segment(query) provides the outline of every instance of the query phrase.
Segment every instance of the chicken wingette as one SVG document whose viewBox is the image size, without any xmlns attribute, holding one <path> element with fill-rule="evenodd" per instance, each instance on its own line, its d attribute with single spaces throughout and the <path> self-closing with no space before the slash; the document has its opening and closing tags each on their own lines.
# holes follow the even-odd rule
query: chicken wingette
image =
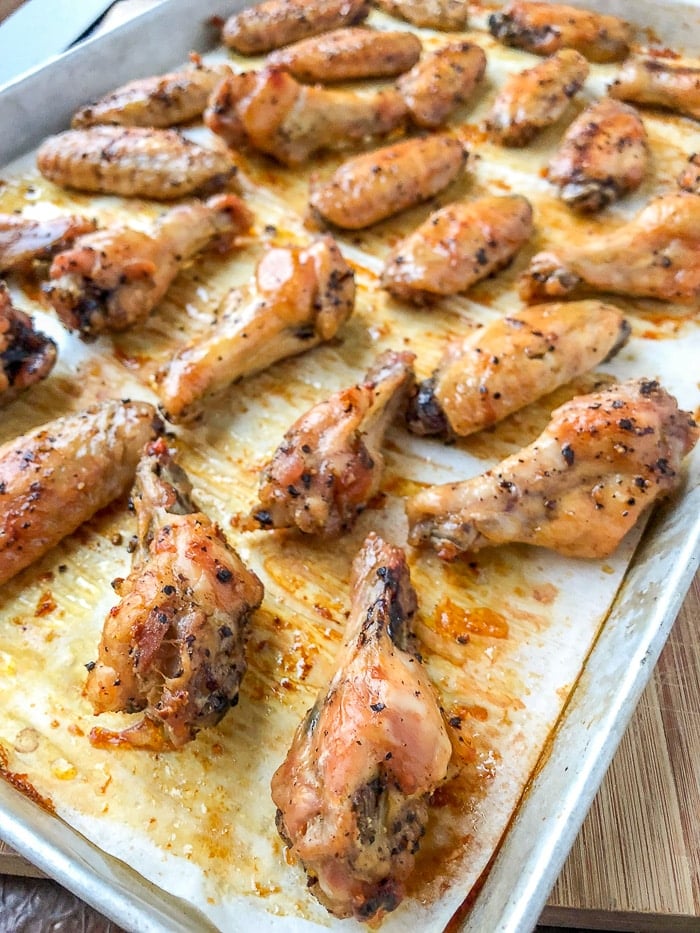
<svg viewBox="0 0 700 933">
<path fill-rule="evenodd" d="M 375 0 L 376 5 L 387 13 L 400 19 L 405 20 L 419 27 L 447 31 L 460 31 L 466 29 L 468 24 L 468 0 Z"/>
<path fill-rule="evenodd" d="M 27 266 L 35 260 L 47 260 L 55 253 L 67 248 L 78 236 L 94 231 L 96 227 L 95 221 L 80 216 L 66 215 L 43 219 L 34 219 L 15 214 L 0 214 L 0 272 Z"/>
<path fill-rule="evenodd" d="M 700 64 L 696 62 L 672 61 L 658 58 L 630 57 L 623 65 L 608 90 L 609 96 L 637 104 L 663 107 L 700 120 Z"/>
<path fill-rule="evenodd" d="M 341 27 L 355 24 L 365 19 L 369 12 L 368 0 L 266 0 L 229 17 L 223 25 L 222 38 L 224 44 L 243 54 L 255 55 L 271 51 L 296 41 Z"/>
</svg>

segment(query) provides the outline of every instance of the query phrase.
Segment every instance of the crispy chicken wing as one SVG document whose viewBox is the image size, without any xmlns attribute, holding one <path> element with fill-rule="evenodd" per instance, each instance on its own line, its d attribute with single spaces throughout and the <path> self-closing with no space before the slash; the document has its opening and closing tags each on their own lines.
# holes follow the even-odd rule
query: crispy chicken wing
<svg viewBox="0 0 700 933">
<path fill-rule="evenodd" d="M 455 179 L 466 163 L 467 154 L 462 144 L 452 136 L 434 134 L 421 138 L 415 138 L 354 157 L 342 164 L 327 181 L 313 185 L 310 196 L 310 206 L 325 220 L 344 229 L 361 229 L 426 200 L 445 188 Z"/>
<path fill-rule="evenodd" d="M 426 488 L 407 502 L 411 544 L 430 544 L 446 559 L 487 546 L 518 542 L 542 546 L 572 557 L 599 558 L 610 556 L 644 511 L 658 498 L 671 492 L 681 481 L 681 461 L 697 442 L 700 432 L 689 413 L 679 410 L 675 399 L 655 381 L 640 379 L 617 385 L 598 393 L 577 397 L 554 411 L 549 426 L 530 446 L 505 459 L 495 468 L 464 482 Z"/>
<path fill-rule="evenodd" d="M 155 436 L 158 425 L 155 409 L 149 403 L 110 401 L 78 413 L 60 418 L 0 446 L 0 585 L 31 564 L 96 513 L 128 490 L 145 444 Z"/>
<path fill-rule="evenodd" d="M 301 81 L 326 83 L 364 78 L 394 76 L 407 71 L 418 61 L 421 51 L 421 43 L 417 36 L 407 31 L 385 31 L 359 27 L 347 27 L 306 39 L 271 54 L 267 60 L 269 65 L 282 68 Z"/>
<path fill-rule="evenodd" d="M 408 107 L 412 119 L 420 127 L 435 128 L 444 124 L 456 108 L 467 102 L 484 75 L 486 67 L 486 56 L 482 48 L 468 41 L 451 44 L 428 53 L 406 74 L 399 79 L 397 85 Z"/>
<path fill-rule="evenodd" d="M 417 603 L 403 551 L 370 534 L 353 564 L 351 608 L 344 641 L 332 678 L 298 728 L 285 761 L 275 773 L 271 784 L 279 832 L 306 871 L 310 890 L 333 915 L 368 921 L 398 907 L 429 817 L 429 796 L 445 780 L 451 755 L 451 745 L 435 693 L 415 650 L 411 626 Z"/>
<path fill-rule="evenodd" d="M 353 25 L 365 19 L 370 11 L 366 0 L 265 0 L 265 1 L 231 16 L 224 24 L 222 35 L 224 44 L 243 54 L 255 55 L 276 49 L 296 41 L 341 27 Z"/>
<path fill-rule="evenodd" d="M 352 527 L 357 516 L 379 490 L 384 466 L 382 449 L 385 433 L 400 410 L 404 408 L 414 384 L 413 353 L 386 351 L 375 362 L 361 383 L 337 392 L 300 417 L 287 432 L 272 459 L 262 470 L 259 498 L 260 506 L 253 513 L 254 519 L 264 528 L 297 526 L 302 532 L 334 536 Z"/>
<path fill-rule="evenodd" d="M 587 10 L 583 10 L 567 5 L 527 0 L 514 0 L 503 10 L 490 16 L 488 22 L 491 33 L 504 44 L 542 55 L 549 55 L 563 48 L 575 49 L 592 62 L 609 62 L 621 60 L 627 55 L 632 38 L 632 30 L 629 24 L 617 17 Z"/>
<path fill-rule="evenodd" d="M 435 212 L 420 226 L 393 249 L 386 261 L 381 279 L 382 285 L 398 298 L 418 303 L 429 302 L 437 297 L 466 291 L 472 285 L 507 265 L 532 234 L 532 209 L 527 199 L 519 195 L 501 196 L 488 195 L 471 201 L 455 202 Z"/>
<path fill-rule="evenodd" d="M 375 0 L 376 5 L 390 15 L 407 21 L 419 27 L 428 28 L 445 31 L 460 31 L 466 29 L 468 24 L 468 5 L 467 0 Z"/>
<path fill-rule="evenodd" d="M 234 75 L 223 80 L 213 94 L 205 113 L 205 121 L 211 130 L 233 147 L 245 144 L 274 157 L 285 165 L 294 166 L 304 163 L 316 152 L 326 149 L 345 149 L 377 136 L 383 136 L 404 124 L 407 114 L 406 105 L 396 87 L 362 93 L 300 84 L 293 76 L 281 68 L 269 67 L 260 71 Z"/>
<path fill-rule="evenodd" d="M 197 416 L 206 397 L 222 391 L 241 377 L 263 370 L 277 361 L 303 352 L 331 339 L 353 311 L 355 293 L 354 276 L 331 236 L 324 236 L 306 248 L 292 247 L 270 249 L 258 264 L 253 282 L 249 287 L 231 292 L 222 305 L 217 322 L 202 335 L 183 347 L 157 379 L 162 408 L 169 421 L 183 421 Z"/>
<path fill-rule="evenodd" d="M 486 119 L 486 127 L 495 140 L 504 145 L 517 147 L 527 145 L 539 131 L 555 123 L 565 112 L 572 98 L 582 87 L 589 73 L 588 63 L 581 54 L 573 50 L 566 49 L 552 55 L 533 67 L 512 75 L 507 79 L 498 94 Z"/>
<path fill-rule="evenodd" d="M 679 187 L 684 191 L 700 195 L 700 153 L 695 153 L 690 156 L 686 165 L 678 177 L 677 182 Z"/>
<path fill-rule="evenodd" d="M 50 372 L 56 362 L 57 352 L 55 341 L 35 330 L 31 318 L 26 314 L 13 306 L 10 295 L 4 283 L 0 283 L 0 407 L 9 403 L 30 386 L 43 380 Z"/>
<path fill-rule="evenodd" d="M 520 296 L 529 302 L 567 296 L 587 289 L 692 304 L 700 295 L 700 264 L 697 259 L 700 246 L 700 196 L 686 193 L 664 195 L 653 200 L 631 221 L 610 233 L 590 239 L 580 246 L 568 246 L 556 251 L 542 252 L 534 256 L 520 283 Z"/>
<path fill-rule="evenodd" d="M 68 215 L 39 220 L 29 218 L 16 214 L 0 214 L 0 272 L 26 265 L 35 260 L 44 260 L 49 258 L 56 252 L 66 248 L 79 236 L 95 230 L 96 225 L 94 221 L 80 216 Z"/>
<path fill-rule="evenodd" d="M 44 287 L 49 299 L 64 324 L 84 337 L 92 337 L 104 331 L 121 331 L 144 319 L 163 297 L 171 283 L 184 265 L 205 249 L 228 250 L 238 236 L 249 229 L 253 216 L 236 195 L 218 195 L 205 202 L 195 201 L 172 208 L 160 217 L 150 234 L 125 227 L 113 227 L 83 236 L 70 249 L 58 254 L 51 265 L 49 283 Z"/>
<path fill-rule="evenodd" d="M 636 103 L 663 107 L 700 120 L 700 64 L 677 61 L 671 61 L 655 58 L 632 57 L 623 64 L 616 79 L 610 86 L 608 92 L 611 97 Z"/>
<path fill-rule="evenodd" d="M 417 434 L 468 435 L 491 425 L 615 355 L 628 339 L 630 326 L 617 308 L 592 300 L 586 301 L 537 305 L 507 316 L 450 343 L 438 367 L 430 378 L 421 383 L 411 402 L 407 419 L 409 428 Z"/>
<path fill-rule="evenodd" d="M 634 108 L 609 98 L 603 98 L 585 109 L 569 127 L 558 150 L 550 161 L 548 169 L 548 179 L 559 188 L 560 196 L 570 206 L 581 211 L 597 211 L 639 186 L 647 172 L 650 156 L 646 131 L 639 115 Z"/>
<path fill-rule="evenodd" d="M 195 737 L 199 729 L 216 724 L 237 701 L 240 683 L 246 670 L 245 646 L 250 614 L 262 603 L 263 587 L 256 575 L 246 568 L 219 528 L 192 502 L 190 482 L 162 438 L 149 444 L 138 466 L 132 500 L 138 523 L 138 545 L 133 568 L 127 579 L 114 581 L 120 600 L 106 618 L 96 662 L 90 663 L 85 692 L 97 714 L 107 711 L 145 714 L 136 724 L 116 733 L 97 727 L 89 736 L 95 745 L 127 745 L 150 748 L 180 747 Z"/>
<path fill-rule="evenodd" d="M 65 131 L 44 141 L 37 153 L 37 166 L 44 177 L 58 185 L 83 191 L 160 200 L 171 200 L 196 192 L 201 194 L 220 189 L 234 176 L 236 168 L 229 152 L 205 148 L 184 137 L 175 130 L 103 125 Z"/>
</svg>

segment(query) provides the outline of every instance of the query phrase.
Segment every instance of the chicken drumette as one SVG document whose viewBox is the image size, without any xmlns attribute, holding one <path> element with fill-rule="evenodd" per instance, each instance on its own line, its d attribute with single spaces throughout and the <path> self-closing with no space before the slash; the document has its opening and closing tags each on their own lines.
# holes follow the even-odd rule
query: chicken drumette
<svg viewBox="0 0 700 933">
<path fill-rule="evenodd" d="M 355 24 L 365 19 L 369 12 L 368 0 L 266 0 L 229 17 L 223 26 L 222 37 L 224 44 L 243 54 L 255 55 L 285 46 L 293 42 L 341 27 Z"/>
<path fill-rule="evenodd" d="M 486 55 L 479 45 L 467 42 L 451 44 L 428 53 L 406 74 L 399 79 L 397 85 L 408 107 L 412 120 L 419 126 L 433 129 L 443 125 L 456 108 L 467 102 L 484 76 L 486 65 Z"/>
<path fill-rule="evenodd" d="M 616 79 L 611 85 L 608 92 L 611 97 L 639 104 L 664 107 L 700 120 L 700 64 L 680 61 L 672 61 L 656 58 L 632 57 L 623 64 Z"/>
<path fill-rule="evenodd" d="M 41 220 L 28 218 L 15 214 L 0 214 L 0 273 L 27 265 L 36 260 L 45 260 L 50 258 L 53 254 L 66 248 L 79 236 L 94 231 L 96 226 L 94 221 L 79 216 L 67 215 Z"/>
<path fill-rule="evenodd" d="M 10 295 L 4 284 L 0 282 L 0 407 L 10 402 L 30 386 L 46 378 L 56 362 L 57 352 L 56 345 L 52 339 L 35 330 L 31 318 L 26 314 L 13 306 Z"/>
<path fill-rule="evenodd" d="M 372 534 L 367 538 L 353 566 L 351 608 L 345 638 L 332 679 L 298 728 L 286 759 L 272 778 L 272 798 L 278 809 L 276 826 L 306 871 L 310 890 L 335 916 L 370 920 L 398 907 L 429 817 L 429 795 L 445 779 L 451 755 L 451 745 L 434 691 L 422 668 L 414 646 L 410 624 L 418 606 L 403 551 Z"/>
<path fill-rule="evenodd" d="M 512 455 L 491 470 L 465 482 L 427 488 L 409 500 L 406 506 L 410 525 L 409 541 L 416 545 L 430 544 L 445 560 L 489 546 L 518 542 L 547 547 L 569 557 L 596 558 L 609 556 L 651 503 L 675 489 L 682 480 L 681 461 L 698 440 L 700 433 L 690 414 L 679 409 L 675 399 L 654 381 L 642 379 L 623 383 L 590 395 L 579 396 L 554 411 L 547 429 L 528 447 Z"/>
</svg>

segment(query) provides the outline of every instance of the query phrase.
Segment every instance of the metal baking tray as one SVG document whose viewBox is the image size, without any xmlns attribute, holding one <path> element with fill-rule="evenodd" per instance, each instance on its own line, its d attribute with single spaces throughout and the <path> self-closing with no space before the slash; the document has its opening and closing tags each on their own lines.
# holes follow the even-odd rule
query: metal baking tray
<svg viewBox="0 0 700 933">
<path fill-rule="evenodd" d="M 452 928 L 467 931 L 524 931 L 533 928 L 656 662 L 700 559 L 700 449 L 689 458 L 685 488 L 674 499 L 658 509 L 647 528 L 604 625 L 531 783 L 527 788 L 470 911 Z M 0 126 L 13 129 L 0 139 L 0 165 L 33 148 L 47 135 L 65 127 L 70 116 L 88 96 L 97 96 L 136 76 L 157 73 L 185 60 L 191 50 L 206 51 L 219 40 L 211 18 L 226 16 L 247 4 L 220 0 L 162 0 L 151 9 L 113 31 L 86 42 L 0 89 Z M 105 853 L 65 823 L 36 806 L 5 782 L 0 781 L 0 836 L 49 875 L 128 930 L 171 932 L 214 929 L 202 915 Z M 593 0 L 576 5 L 605 9 L 650 28 L 662 41 L 696 55 L 700 49 L 689 47 L 687 39 L 700 41 L 700 0 L 663 6 L 649 1 Z"/>
</svg>

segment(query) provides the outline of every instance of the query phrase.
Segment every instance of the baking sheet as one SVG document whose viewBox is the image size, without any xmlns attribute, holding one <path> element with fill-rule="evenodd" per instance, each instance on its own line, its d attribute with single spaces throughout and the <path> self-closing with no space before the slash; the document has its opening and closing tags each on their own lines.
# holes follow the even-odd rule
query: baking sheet
<svg viewBox="0 0 700 933">
<path fill-rule="evenodd" d="M 605 627 L 565 719 L 567 733 L 552 746 L 549 757 L 524 802 L 499 857 L 467 921 L 468 929 L 515 929 L 534 922 L 573 834 L 576 821 L 580 822 L 625 723 L 663 641 L 664 634 L 690 578 L 698 540 L 697 510 L 698 455 L 691 462 L 688 487 L 681 507 L 669 513 L 669 528 L 664 522 L 655 529 L 649 559 L 635 558 L 629 603 L 616 601 L 616 614 Z M 194 43 L 183 41 L 181 54 L 170 41 L 171 35 L 181 39 L 192 34 L 191 9 L 175 0 L 143 17 L 138 26 L 138 62 L 123 57 L 135 53 L 134 38 L 137 26 L 126 25 L 112 43 L 80 49 L 74 54 L 87 57 L 80 63 L 71 58 L 67 70 L 43 73 L 8 94 L 0 104 L 0 117 L 11 113 L 24 130 L 13 154 L 25 150 L 48 132 L 48 115 L 36 106 L 51 86 L 55 100 L 59 77 L 67 82 L 67 110 L 56 116 L 52 130 L 65 125 L 67 114 L 86 98 L 85 81 L 76 89 L 76 78 L 100 58 L 100 92 L 138 74 L 149 74 L 183 60 Z M 119 864 L 100 856 L 97 874 L 83 862 L 85 842 L 56 820 L 28 817 L 13 803 L 16 796 L 9 791 L 7 840 L 123 925 L 144 930 L 146 921 L 157 924 L 151 928 L 178 929 L 173 920 L 177 915 L 184 929 L 202 929 L 202 919 L 180 914 L 179 906 Z M 688 408 L 697 407 L 697 343 L 674 342 L 671 355 L 658 370 Z M 606 569 L 591 570 L 592 565 L 577 566 L 578 592 L 572 592 L 573 581 L 567 581 L 565 596 L 573 606 L 583 602 L 592 582 L 597 585 L 596 593 L 613 595 L 628 553 L 621 551 Z M 393 450 L 393 474 L 398 477 L 408 473 L 418 481 L 426 448 L 416 441 L 403 457 Z M 332 355 L 319 377 L 331 388 L 343 383 L 342 372 L 352 373 L 351 360 Z M 343 243 L 344 253 L 366 264 L 372 273 L 370 252 L 381 254 L 382 243 L 371 234 L 354 254 L 351 243 Z M 561 568 L 547 558 L 540 568 L 530 554 L 529 573 L 540 573 L 544 584 L 551 584 Z M 610 370 L 621 376 L 638 370 L 639 356 L 630 351 L 613 363 Z M 452 470 L 466 469 L 468 452 L 460 449 L 452 459 L 446 454 L 439 463 L 446 479 Z M 163 46 L 161 38 L 165 16 L 171 58 L 155 67 L 155 45 Z M 269 219 L 275 221 L 285 216 L 285 208 L 271 195 L 264 205 Z M 474 472 L 495 449 L 492 441 L 490 450 L 475 448 L 471 468 Z M 619 662 L 620 650 L 611 656 L 604 649 L 606 638 L 613 639 L 613 648 L 623 648 L 626 661 L 619 670 L 611 661 Z M 116 53 L 120 76 L 105 78 L 105 63 Z M 373 297 L 371 275 L 360 276 L 363 293 Z M 677 321 L 654 324 L 661 339 Z M 139 335 L 129 341 L 133 358 L 139 354 Z M 279 425 L 290 419 L 294 405 L 279 414 Z M 133 915 L 134 891 L 142 895 L 143 903 Z M 468 312 L 486 314 L 490 312 L 467 301 Z M 580 764 L 579 777 L 569 773 L 572 757 Z M 576 729 L 574 713 L 579 703 L 582 707 L 580 729 Z M 143 343 L 154 338 L 154 327 L 143 331 Z M 494 314 L 507 297 L 495 295 Z M 62 349 L 69 347 L 64 334 L 56 333 L 62 340 Z M 410 314 L 413 328 L 418 326 L 418 315 Z M 496 438 L 507 449 L 508 436 Z M 436 467 L 428 465 L 424 472 L 434 475 Z M 639 594 L 652 594 L 646 604 Z M 659 562 L 657 552 L 663 552 L 667 559 Z M 245 418 L 238 428 L 245 436 Z M 537 802 L 539 788 L 545 805 Z M 684 368 L 678 352 L 686 354 Z M 655 363 L 665 354 L 655 353 Z M 681 323 L 683 332 L 692 325 Z M 80 349 L 73 340 L 72 350 Z"/>
</svg>

